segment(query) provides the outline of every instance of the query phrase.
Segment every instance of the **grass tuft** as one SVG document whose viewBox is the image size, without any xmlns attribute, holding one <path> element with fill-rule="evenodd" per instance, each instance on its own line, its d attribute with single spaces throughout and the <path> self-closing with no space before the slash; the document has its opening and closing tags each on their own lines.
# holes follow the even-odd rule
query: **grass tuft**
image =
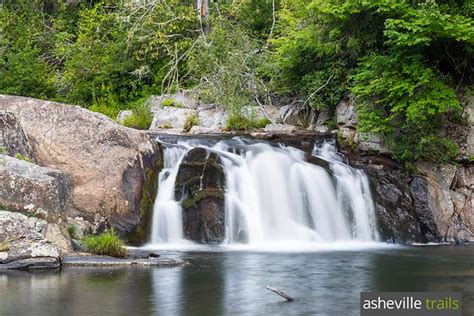
<svg viewBox="0 0 474 316">
<path fill-rule="evenodd" d="M 128 252 L 122 240 L 118 236 L 113 228 L 112 228 L 99 235 L 90 235 L 86 236 L 81 239 L 81 244 L 90 252 L 94 254 L 101 255 L 106 255 L 119 258 L 123 258 L 127 256 Z"/>
</svg>

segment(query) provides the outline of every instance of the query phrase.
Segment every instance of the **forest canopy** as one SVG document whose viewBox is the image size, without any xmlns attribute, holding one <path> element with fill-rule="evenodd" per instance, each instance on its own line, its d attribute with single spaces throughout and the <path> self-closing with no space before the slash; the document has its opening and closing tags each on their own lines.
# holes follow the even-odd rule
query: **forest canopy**
<svg viewBox="0 0 474 316">
<path fill-rule="evenodd" d="M 289 102 L 318 110 L 332 109 L 344 98 L 352 97 L 356 99 L 359 121 L 358 130 L 381 134 L 394 151 L 395 158 L 401 161 L 412 161 L 422 159 L 447 160 L 457 155 L 458 149 L 455 142 L 439 131 L 449 121 L 463 120 L 460 98 L 473 84 L 474 0 L 421 1 L 391 0 L 358 1 L 354 0 L 257 0 L 215 1 L 209 3 L 209 16 L 204 19 L 199 17 L 195 1 L 181 0 L 72 1 L 6 0 L 0 6 L 0 93 L 27 96 L 77 104 L 114 118 L 121 109 L 140 109 L 147 96 L 185 89 L 196 89 L 203 98 L 227 108 L 234 118 L 241 116 L 242 108 L 249 105 Z"/>
</svg>

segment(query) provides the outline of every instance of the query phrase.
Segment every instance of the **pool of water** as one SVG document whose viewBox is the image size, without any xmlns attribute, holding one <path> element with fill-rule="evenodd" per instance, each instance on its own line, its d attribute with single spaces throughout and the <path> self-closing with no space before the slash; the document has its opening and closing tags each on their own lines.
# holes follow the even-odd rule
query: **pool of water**
<svg viewBox="0 0 474 316">
<path fill-rule="evenodd" d="M 283 253 L 248 251 L 186 252 L 164 251 L 165 256 L 191 260 L 192 264 L 184 267 L 174 268 L 65 268 L 59 273 L 30 273 L 20 272 L 0 274 L 0 315 L 359 315 L 359 296 L 361 291 L 462 291 L 466 315 L 474 315 L 474 245 L 454 246 L 429 246 L 389 248 L 349 251 L 328 251 Z M 268 284 L 281 289 L 299 300 L 290 304 L 265 288 Z"/>
</svg>

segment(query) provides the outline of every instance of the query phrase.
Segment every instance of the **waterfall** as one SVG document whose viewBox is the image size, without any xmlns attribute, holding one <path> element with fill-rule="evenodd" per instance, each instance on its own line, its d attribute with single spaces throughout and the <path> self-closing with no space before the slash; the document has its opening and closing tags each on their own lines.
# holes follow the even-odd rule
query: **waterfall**
<svg viewBox="0 0 474 316">
<path fill-rule="evenodd" d="M 171 146 L 173 147 L 165 147 L 163 156 L 164 162 L 163 170 L 160 172 L 158 181 L 159 183 L 157 196 L 153 207 L 152 230 L 151 242 L 155 244 L 158 243 L 178 243 L 183 240 L 181 206 L 179 202 L 175 200 L 175 182 L 181 160 L 187 152 L 187 147 Z"/>
<path fill-rule="evenodd" d="M 226 178 L 225 199 L 225 220 L 226 236 L 223 244 L 244 244 L 255 245 L 276 244 L 280 245 L 300 243 L 325 243 L 355 241 L 377 241 L 374 207 L 367 177 L 363 171 L 351 168 L 337 152 L 334 141 L 325 141 L 314 147 L 313 155 L 327 162 L 329 169 L 308 162 L 304 152 L 293 147 L 277 146 L 268 143 L 239 138 L 210 142 L 197 139 L 181 141 L 173 145 L 165 145 L 164 153 L 165 165 L 159 176 L 159 189 L 154 207 L 152 235 L 151 243 L 177 243 L 183 241 L 182 222 L 182 214 L 180 202 L 175 200 L 174 186 L 180 163 L 188 150 L 197 146 L 205 148 L 219 156 L 223 165 Z"/>
</svg>

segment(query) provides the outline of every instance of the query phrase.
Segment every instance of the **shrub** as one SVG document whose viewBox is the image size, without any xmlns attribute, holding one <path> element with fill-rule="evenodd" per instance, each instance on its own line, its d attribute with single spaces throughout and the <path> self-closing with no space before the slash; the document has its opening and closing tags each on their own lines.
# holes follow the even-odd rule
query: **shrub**
<svg viewBox="0 0 474 316">
<path fill-rule="evenodd" d="M 126 249 L 123 242 L 117 235 L 114 229 L 112 228 L 99 235 L 94 236 L 94 235 L 85 236 L 85 237 L 81 239 L 81 244 L 90 252 L 94 254 L 101 255 L 106 255 L 121 258 L 126 257 L 128 253 Z"/>
<path fill-rule="evenodd" d="M 164 99 L 161 104 L 165 107 L 169 107 L 184 108 L 184 104 L 175 100 L 172 98 L 166 98 L 168 99 Z"/>
<path fill-rule="evenodd" d="M 231 113 L 233 114 L 230 114 L 226 122 L 225 129 L 228 130 L 234 130 L 241 131 L 250 129 L 249 119 L 244 116 L 240 114 L 235 113 Z"/>
<path fill-rule="evenodd" d="M 334 119 L 330 119 L 325 122 L 324 123 L 325 126 L 330 130 L 335 130 L 337 128 L 337 124 L 335 120 Z"/>
<path fill-rule="evenodd" d="M 197 114 L 193 113 L 194 114 L 188 115 L 185 119 L 185 120 L 183 128 L 186 132 L 189 132 L 193 126 L 199 125 L 199 119 Z"/>
<path fill-rule="evenodd" d="M 442 163 L 447 163 L 458 156 L 459 152 L 459 148 L 452 140 L 443 138 L 435 135 L 430 135 L 418 138 L 416 138 L 411 135 L 406 135 L 401 137 L 398 143 L 396 144 L 394 153 L 396 158 L 400 161 L 404 162 L 408 161 L 427 160 Z"/>
<path fill-rule="evenodd" d="M 76 225 L 72 224 L 68 226 L 68 230 L 67 228 L 69 234 L 72 239 L 77 239 L 78 233 L 78 227 Z"/>
<path fill-rule="evenodd" d="M 271 123 L 269 119 L 263 118 L 258 120 L 253 117 L 255 116 L 248 117 L 241 113 L 233 113 L 229 115 L 229 116 L 226 122 L 225 129 L 230 131 L 231 130 L 242 131 L 262 128 Z"/>
<path fill-rule="evenodd" d="M 125 118 L 122 124 L 125 126 L 137 129 L 145 130 L 149 129 L 153 119 L 153 115 L 147 105 L 143 104 L 132 109 L 132 115 Z"/>
<path fill-rule="evenodd" d="M 5 154 L 6 152 L 6 148 L 2 146 L 0 146 L 0 154 Z"/>
</svg>

